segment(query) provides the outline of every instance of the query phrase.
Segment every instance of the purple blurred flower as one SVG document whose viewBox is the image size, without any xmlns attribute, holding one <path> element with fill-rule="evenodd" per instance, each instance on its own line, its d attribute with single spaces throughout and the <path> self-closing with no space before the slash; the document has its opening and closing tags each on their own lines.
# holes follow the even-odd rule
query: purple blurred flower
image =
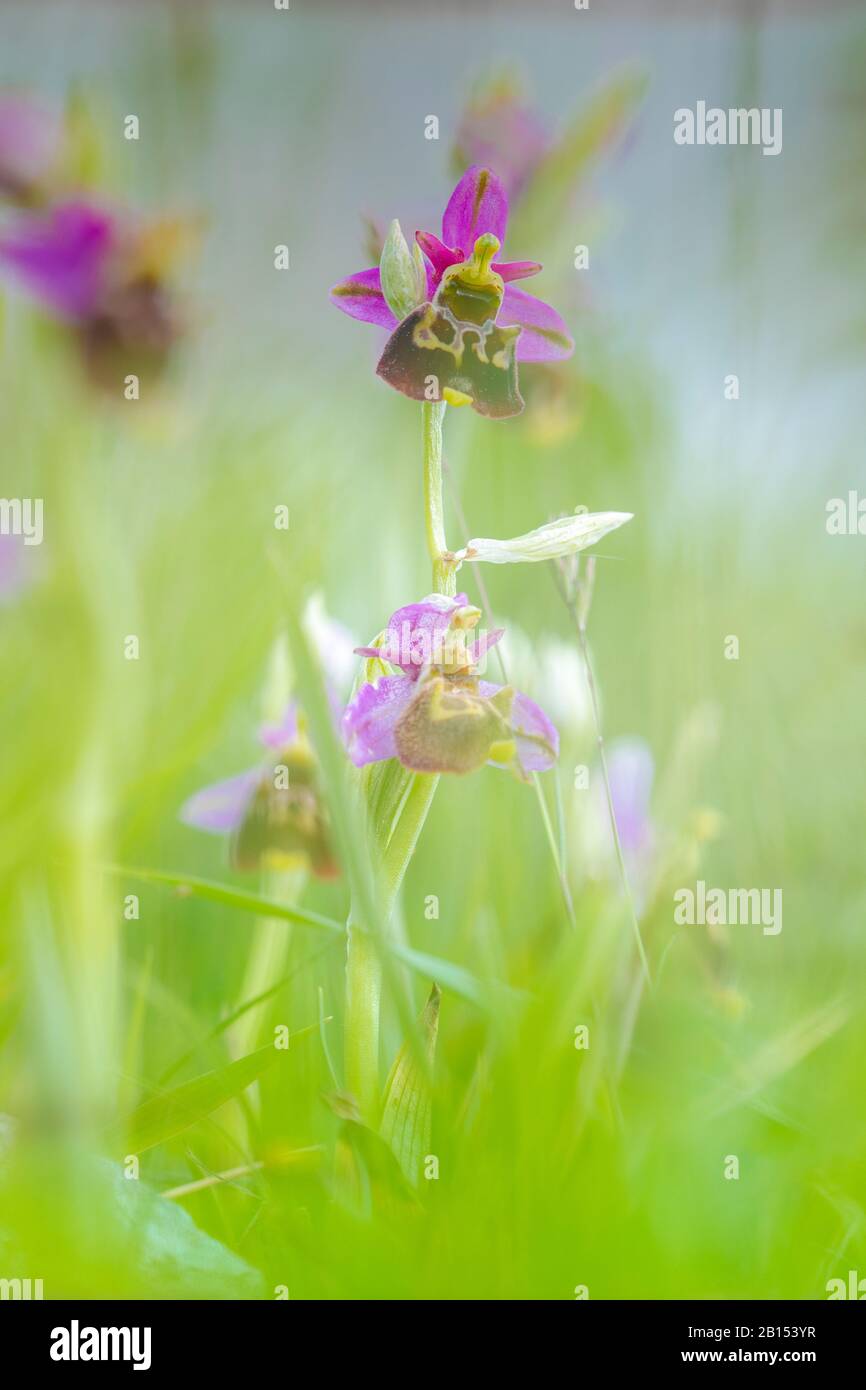
<svg viewBox="0 0 866 1390">
<path fill-rule="evenodd" d="M 0 605 L 14 602 L 36 579 L 38 562 L 31 549 L 20 535 L 0 533 Z"/>
<path fill-rule="evenodd" d="M 471 403 L 479 413 L 502 417 L 520 412 L 523 404 L 517 388 L 516 362 L 556 361 L 570 356 L 574 345 L 563 321 L 553 308 L 510 283 L 537 274 L 539 263 L 494 261 L 505 238 L 509 204 L 501 180 L 488 168 L 473 165 L 460 179 L 443 214 L 441 238 L 430 232 L 416 232 L 416 241 L 424 256 L 428 298 L 399 323 L 383 292 L 378 266 L 351 275 L 331 290 L 331 301 L 349 316 L 393 330 L 377 368 L 378 374 L 398 390 L 416 399 L 445 399 L 454 404 Z"/>
<path fill-rule="evenodd" d="M 158 372 L 180 330 L 165 283 L 165 272 L 183 242 L 182 223 L 164 222 L 145 227 L 91 202 L 80 200 L 55 205 L 48 210 L 22 215 L 0 235 L 0 272 L 5 271 L 40 305 L 75 331 L 92 377 L 106 386 L 117 386 L 118 375 L 150 368 Z"/>
<path fill-rule="evenodd" d="M 398 669 L 400 674 L 386 674 L 361 686 L 343 715 L 343 735 L 351 758 L 357 767 L 395 757 L 412 771 L 468 773 L 486 764 L 508 768 L 524 780 L 530 772 L 550 769 L 558 753 L 558 733 L 539 706 L 512 687 L 495 685 L 479 679 L 478 668 L 487 650 L 502 638 L 502 631 L 472 636 L 481 611 L 469 605 L 465 593 L 450 599 L 436 594 L 394 612 L 378 645 L 358 649 L 360 654 Z"/>
<path fill-rule="evenodd" d="M 196 792 L 181 808 L 180 817 L 186 824 L 212 833 L 231 836 L 231 862 L 239 870 L 255 870 L 263 866 L 308 867 L 317 877 L 330 878 L 340 873 L 331 849 L 327 817 L 319 794 L 316 767 L 312 751 L 300 727 L 297 705 L 292 701 L 279 722 L 261 726 L 258 739 L 270 755 L 258 766 Z"/>
<path fill-rule="evenodd" d="M 0 93 L 0 196 L 25 204 L 40 201 L 41 186 L 58 161 L 62 145 L 62 125 L 57 115 L 29 99 L 14 93 Z"/>
<path fill-rule="evenodd" d="M 649 810 L 654 774 L 654 761 L 648 745 L 640 738 L 618 740 L 611 748 L 608 758 L 608 772 L 611 794 L 620 842 L 625 855 L 636 863 L 644 858 L 652 845 L 654 837 Z"/>
<path fill-rule="evenodd" d="M 119 239 L 119 230 L 114 216 L 83 201 L 59 205 L 45 214 L 33 214 L 20 219 L 0 239 L 0 263 L 27 292 L 57 317 L 81 324 L 95 314 L 107 287 L 111 258 Z"/>
<path fill-rule="evenodd" d="M 546 125 L 537 112 L 523 100 L 519 84 L 508 75 L 498 77 L 479 90 L 470 100 L 461 118 L 456 137 L 454 155 L 459 167 L 475 164 L 495 167 L 503 183 L 510 201 L 517 201 L 541 161 L 551 147 L 551 137 Z"/>
</svg>

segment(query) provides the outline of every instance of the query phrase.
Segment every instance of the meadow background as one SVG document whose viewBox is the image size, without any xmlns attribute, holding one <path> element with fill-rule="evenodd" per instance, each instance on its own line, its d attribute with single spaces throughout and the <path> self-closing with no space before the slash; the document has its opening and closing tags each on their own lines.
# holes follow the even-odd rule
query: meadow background
<svg viewBox="0 0 866 1390">
<path fill-rule="evenodd" d="M 100 186 L 142 211 L 200 216 L 199 245 L 180 278 L 190 327 L 162 386 L 133 403 L 93 395 L 59 333 L 20 296 L 4 291 L 0 417 L 0 494 L 45 498 L 45 544 L 27 551 L 28 580 L 0 603 L 3 751 L 0 772 L 0 1107 L 6 1139 L 0 1190 L 0 1277 L 43 1277 L 46 1297 L 232 1297 L 468 1299 L 633 1298 L 822 1298 L 827 1279 L 866 1269 L 866 1113 L 864 1109 L 864 537 L 827 535 L 826 502 L 863 484 L 866 19 L 860 6 L 714 12 L 577 13 L 566 6 L 385 12 L 374 6 L 113 5 L 76 3 L 0 6 L 0 83 L 86 103 L 98 138 Z M 654 757 L 653 848 L 638 897 L 656 987 L 639 993 L 631 929 L 613 867 L 579 662 L 535 668 L 546 642 L 575 643 L 545 566 L 487 567 L 482 575 L 497 622 L 525 634 L 509 655 L 563 726 L 562 766 L 544 782 L 575 906 L 569 923 L 535 792 L 492 770 L 442 783 L 406 882 L 397 928 L 410 944 L 469 974 L 443 974 L 431 1145 L 440 1177 L 405 1191 L 367 1154 L 368 1188 L 350 1199 L 340 1184 L 339 1152 L 365 1143 L 328 1097 L 341 1088 L 343 939 L 109 870 L 128 865 L 271 893 L 275 886 L 229 870 L 225 843 L 180 824 L 177 809 L 197 787 L 250 767 L 285 613 L 318 590 L 330 615 L 366 643 L 393 609 L 426 593 L 418 409 L 374 378 L 376 331 L 333 310 L 327 288 L 368 263 L 362 214 L 434 229 L 455 178 L 450 145 L 472 82 L 502 64 L 516 65 L 549 125 L 561 131 L 623 67 L 646 83 L 623 137 L 602 145 L 581 170 L 567 214 L 543 225 L 544 247 L 509 245 L 546 263 L 537 291 L 562 309 L 578 343 L 562 421 L 543 408 L 501 425 L 449 410 L 445 436 L 450 483 L 471 535 L 511 536 L 578 505 L 635 514 L 600 546 L 589 631 L 606 741 L 641 738 Z M 141 1150 L 138 1183 L 122 1176 L 134 1108 L 267 1043 L 276 1023 L 302 1033 L 251 1088 Z M 673 110 L 697 102 L 784 108 L 784 152 L 674 145 Z M 783 889 L 784 930 L 675 928 L 672 893 L 701 877 L 710 885 Z M 262 931 L 271 933 L 276 991 L 232 1023 Z M 304 884 L 303 908 L 345 921 L 346 884 Z M 383 1067 L 402 1042 L 393 998 L 384 1018 Z M 244 1174 L 180 1197 L 158 1195 L 236 1167 Z M 400 981 L 420 1010 L 431 981 L 416 970 Z M 276 505 L 290 507 L 291 530 L 274 535 Z M 573 246 L 590 245 L 590 269 L 573 270 Z M 290 246 L 291 270 L 273 269 L 277 243 Z M 141 139 L 123 140 L 127 113 L 140 116 Z M 590 791 L 574 790 L 576 765 L 591 767 Z M 124 660 L 126 635 L 140 637 L 140 660 Z M 724 399 L 726 374 L 739 375 L 740 399 Z M 440 117 L 439 141 L 423 138 L 428 113 Z M 590 1026 L 590 1050 L 574 1049 L 577 1025 Z M 138 921 L 123 916 L 129 893 L 141 896 Z M 465 566 L 460 583 L 477 599 L 477 574 Z M 739 1156 L 739 1180 L 724 1179 L 727 1155 Z M 468 538 L 452 505 L 448 537 Z"/>
</svg>

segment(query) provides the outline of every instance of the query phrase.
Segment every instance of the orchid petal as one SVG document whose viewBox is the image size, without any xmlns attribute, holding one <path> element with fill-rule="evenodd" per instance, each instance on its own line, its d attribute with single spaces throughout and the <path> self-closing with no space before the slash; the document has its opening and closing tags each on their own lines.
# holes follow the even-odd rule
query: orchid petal
<svg viewBox="0 0 866 1390">
<path fill-rule="evenodd" d="M 280 721 L 265 723 L 259 730 L 259 740 L 265 747 L 278 751 L 293 743 L 298 737 L 298 709 L 296 701 L 291 701 L 286 708 Z"/>
<path fill-rule="evenodd" d="M 533 362 L 560 360 L 570 357 L 574 350 L 574 343 L 563 320 L 555 310 L 543 301 L 520 290 L 507 285 L 496 323 L 502 326 L 518 325 L 522 330 L 517 341 L 516 353 L 518 361 Z"/>
<path fill-rule="evenodd" d="M 485 698 L 476 683 L 448 679 L 440 674 L 420 683 L 415 698 L 409 703 L 394 732 L 397 755 L 403 766 L 417 772 L 463 775 L 480 769 L 504 744 L 514 746 L 508 735 L 514 691 L 507 687 L 501 688 L 493 698 Z"/>
<path fill-rule="evenodd" d="M 654 760 L 648 745 L 640 738 L 620 740 L 610 748 L 608 762 L 608 770 L 611 796 L 620 840 L 625 853 L 636 854 L 644 848 L 652 833 L 649 809 L 654 773 Z"/>
<path fill-rule="evenodd" d="M 417 230 L 415 235 L 417 243 L 432 266 L 434 278 L 434 289 L 438 284 L 445 270 L 451 266 L 460 262 L 463 258 L 460 251 L 451 249 L 432 233 Z"/>
<path fill-rule="evenodd" d="M 492 631 L 484 632 L 472 645 L 467 654 L 471 665 L 476 668 L 482 669 L 482 663 L 485 659 L 488 652 L 501 641 L 504 635 L 504 629 L 497 629 Z"/>
<path fill-rule="evenodd" d="M 458 128 L 455 144 L 466 163 L 486 164 L 496 169 L 505 186 L 510 199 L 518 198 L 551 144 L 546 125 L 538 114 L 526 104 L 519 86 L 511 80 L 497 74 L 471 97 Z"/>
<path fill-rule="evenodd" d="M 397 324 L 398 320 L 388 305 L 381 290 L 380 271 L 377 266 L 349 276 L 331 289 L 329 295 L 332 303 L 349 316 L 362 321 L 393 329 Z"/>
<path fill-rule="evenodd" d="M 520 337 L 519 327 L 504 327 L 489 319 L 483 323 L 459 321 L 445 304 L 427 303 L 408 316 L 389 337 L 377 366 L 377 374 L 391 386 L 412 399 L 446 401 L 455 404 L 470 404 L 477 413 L 494 418 L 504 418 L 520 413 L 524 404 L 519 391 L 515 351 Z"/>
<path fill-rule="evenodd" d="M 559 738 L 557 730 L 543 710 L 524 693 L 516 691 L 511 708 L 510 721 L 517 747 L 517 760 L 523 772 L 546 771 L 554 765 L 559 751 Z M 486 682 L 479 682 L 478 691 L 486 698 L 492 698 L 504 687 Z M 508 765 L 495 762 L 493 766 Z"/>
<path fill-rule="evenodd" d="M 241 824 L 261 777 L 261 769 L 255 768 L 205 788 L 196 793 L 185 802 L 179 813 L 180 818 L 185 824 L 214 833 L 226 833 L 235 829 Z"/>
<path fill-rule="evenodd" d="M 493 263 L 491 268 L 506 283 L 516 280 L 530 277 L 539 273 L 543 268 L 541 264 L 533 261 L 520 261 L 522 262 Z"/>
<path fill-rule="evenodd" d="M 416 692 L 415 682 L 407 676 L 385 676 L 376 683 L 362 686 L 344 712 L 342 724 L 343 737 L 351 760 L 358 767 L 397 756 L 394 735 L 395 727 Z"/>
<path fill-rule="evenodd" d="M 449 629 L 453 615 L 458 609 L 468 605 L 468 596 L 462 593 L 451 598 L 434 593 L 418 603 L 407 605 L 397 610 L 389 619 L 385 640 L 380 648 L 357 648 L 359 654 L 377 657 L 399 667 L 414 680 L 425 666 L 435 659 L 436 648 L 445 632 Z"/>
<path fill-rule="evenodd" d="M 77 320 L 87 318 L 95 309 L 106 278 L 106 263 L 116 238 L 115 220 L 108 213 L 84 203 L 58 205 L 49 215 L 36 215 L 21 219 L 0 242 L 0 264 L 8 267 L 28 292 L 61 317 Z"/>
<path fill-rule="evenodd" d="M 505 190 L 500 180 L 490 169 L 475 164 L 466 171 L 454 189 L 443 215 L 442 238 L 447 247 L 460 248 L 465 257 L 470 254 L 478 237 L 484 234 L 494 234 L 502 244 L 505 238 L 508 214 L 508 202 Z"/>
</svg>

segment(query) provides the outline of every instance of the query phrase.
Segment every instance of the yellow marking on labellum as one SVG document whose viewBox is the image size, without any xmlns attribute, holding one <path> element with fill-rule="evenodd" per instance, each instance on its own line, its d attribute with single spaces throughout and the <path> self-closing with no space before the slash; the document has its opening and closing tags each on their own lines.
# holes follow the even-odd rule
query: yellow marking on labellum
<svg viewBox="0 0 866 1390">
<path fill-rule="evenodd" d="M 463 334 L 452 315 L 445 309 L 438 310 L 433 304 L 426 306 L 424 313 L 413 330 L 413 342 L 415 346 L 430 350 L 440 350 L 450 353 L 454 358 L 456 366 L 461 366 L 463 355 Z M 434 330 L 434 324 L 439 313 L 453 326 L 454 337 L 451 343 L 442 342 L 437 336 Z"/>
<path fill-rule="evenodd" d="M 485 716 L 485 709 L 479 698 L 473 692 L 457 686 L 449 687 L 444 679 L 438 678 L 432 685 L 429 707 L 429 715 L 431 722 L 440 722 L 454 718 L 478 718 Z"/>
<path fill-rule="evenodd" d="M 443 399 L 449 404 L 454 407 L 464 406 L 472 403 L 473 397 L 462 391 L 449 387 L 444 387 L 442 393 Z"/>
</svg>

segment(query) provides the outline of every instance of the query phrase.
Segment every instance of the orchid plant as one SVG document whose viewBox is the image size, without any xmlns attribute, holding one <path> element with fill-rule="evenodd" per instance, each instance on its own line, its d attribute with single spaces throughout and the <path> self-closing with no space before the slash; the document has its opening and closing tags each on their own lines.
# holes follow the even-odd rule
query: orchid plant
<svg viewBox="0 0 866 1390">
<path fill-rule="evenodd" d="M 466 169 L 447 202 L 439 235 L 420 229 L 410 250 L 398 221 L 392 222 L 378 265 L 348 276 L 331 290 L 332 303 L 349 316 L 387 331 L 376 374 L 391 387 L 422 404 L 425 529 L 434 592 L 396 610 L 371 645 L 357 649 L 365 664 L 360 682 L 342 717 L 342 734 L 351 762 L 365 774 L 378 767 L 391 782 L 392 815 L 371 817 L 375 856 L 384 861 L 387 837 L 397 820 L 410 855 L 420 835 L 440 774 L 470 774 L 486 766 L 509 770 L 523 782 L 554 766 L 558 751 L 558 732 L 539 704 L 510 686 L 482 680 L 485 655 L 501 639 L 502 631 L 479 632 L 480 609 L 457 586 L 457 573 L 465 563 L 530 563 L 572 556 L 630 518 L 628 514 L 575 512 L 512 539 L 480 538 L 451 549 L 445 535 L 443 491 L 443 423 L 446 407 L 468 405 L 481 416 L 500 419 L 520 413 L 519 364 L 563 360 L 573 353 L 574 341 L 558 311 L 514 284 L 541 272 L 538 262 L 499 260 L 508 225 L 508 198 L 504 184 L 493 170 L 479 164 Z M 367 1122 L 376 1125 L 383 1104 L 386 1118 L 398 1102 L 388 1091 L 381 1097 L 378 1071 L 381 964 L 355 904 L 349 926 L 345 1036 L 347 1085 Z M 405 858 L 389 885 L 388 904 L 392 904 L 406 866 Z M 366 781 L 365 790 L 381 804 L 382 783 Z"/>
</svg>

